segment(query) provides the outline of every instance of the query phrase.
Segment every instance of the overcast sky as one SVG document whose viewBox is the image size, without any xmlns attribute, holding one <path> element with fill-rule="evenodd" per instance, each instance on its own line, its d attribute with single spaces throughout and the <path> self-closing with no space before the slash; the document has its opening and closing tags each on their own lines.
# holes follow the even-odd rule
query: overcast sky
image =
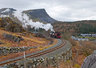
<svg viewBox="0 0 96 68">
<path fill-rule="evenodd" d="M 20 10 L 32 9 L 36 9 L 45 8 L 48 14 L 52 17 L 58 20 L 65 21 L 70 21 L 83 20 L 87 20 L 85 19 L 90 20 L 96 20 L 96 0 L 0 0 L 0 8 L 14 8 Z"/>
</svg>

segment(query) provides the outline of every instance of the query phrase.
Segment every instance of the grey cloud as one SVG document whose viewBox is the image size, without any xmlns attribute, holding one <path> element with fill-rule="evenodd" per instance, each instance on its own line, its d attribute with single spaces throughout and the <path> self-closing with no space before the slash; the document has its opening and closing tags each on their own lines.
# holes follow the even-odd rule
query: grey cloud
<svg viewBox="0 0 96 68">
<path fill-rule="evenodd" d="M 74 20 L 89 19 L 87 20 L 92 19 L 94 19 L 95 21 L 96 17 L 96 6 L 95 8 L 96 4 L 96 0 L 0 0 L 0 8 L 4 8 L 4 7 L 6 8 L 7 7 L 11 8 L 9 7 L 14 8 L 21 10 L 33 9 L 44 8 L 45 8 L 49 15 L 58 20 L 66 21 L 69 20 L 71 21 Z"/>
</svg>

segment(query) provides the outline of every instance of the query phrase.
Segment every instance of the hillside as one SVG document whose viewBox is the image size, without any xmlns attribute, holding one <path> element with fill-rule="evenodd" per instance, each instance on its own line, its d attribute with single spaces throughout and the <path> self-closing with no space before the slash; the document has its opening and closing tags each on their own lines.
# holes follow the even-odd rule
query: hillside
<svg viewBox="0 0 96 68">
<path fill-rule="evenodd" d="M 39 39 L 39 37 L 35 37 L 35 34 L 28 32 L 25 31 L 24 28 L 22 27 L 22 25 L 18 24 L 13 21 L 12 21 L 12 19 L 10 19 L 9 17 L 5 17 L 5 18 L 0 18 L 0 39 L 2 43 L 6 43 L 6 44 L 2 44 L 2 45 L 0 45 L 0 46 L 20 46 L 21 47 L 21 46 L 28 46 L 32 44 L 32 46 L 35 44 L 35 45 L 38 45 L 38 42 L 39 44 L 48 44 L 46 43 L 48 40 L 46 40 L 45 38 L 41 38 Z M 6 38 L 4 39 L 4 37 L 3 36 L 4 34 L 9 34 L 9 35 L 18 36 L 22 37 L 24 39 L 24 41 L 22 41 L 19 44 L 12 41 L 11 40 L 7 40 Z M 8 43 L 8 45 L 7 45 L 7 42 L 10 42 L 10 43 Z M 40 42 L 40 40 L 43 42 Z M 33 40 L 34 38 L 35 40 Z M 47 41 L 45 42 L 45 40 Z M 11 37 L 8 37 L 11 38 Z M 29 43 L 27 44 L 27 43 Z M 32 41 L 32 42 L 31 42 Z M 43 41 L 44 41 L 44 42 Z M 34 43 L 34 44 L 33 44 Z M 37 43 L 37 44 L 36 43 Z"/>
<path fill-rule="evenodd" d="M 21 27 L 23 26 L 15 22 L 9 17 L 2 17 L 4 18 L 0 18 L 0 59 L 3 58 L 7 58 L 3 60 L 5 60 L 9 58 L 15 57 L 16 56 L 20 56 L 18 55 L 22 54 L 23 51 L 27 51 L 25 52 L 28 53 L 32 52 L 30 53 L 38 51 L 45 49 L 54 45 L 57 41 L 54 39 L 52 40 L 51 38 L 50 40 L 45 38 L 43 35 L 37 36 L 36 34 L 28 32 L 25 30 L 23 29 L 25 28 Z M 51 42 L 53 41 L 54 41 L 52 45 Z M 12 57 L 10 56 L 13 55 Z M 26 48 L 23 48 L 24 47 Z"/>
<path fill-rule="evenodd" d="M 2 43 L 6 43 L 6 44 L 2 44 L 0 46 L 7 46 L 7 42 L 10 42 L 10 43 L 8 43 L 8 46 L 20 46 L 21 47 L 21 46 L 30 46 L 30 45 L 33 46 L 35 44 L 35 45 L 42 44 L 43 45 L 43 44 L 47 44 L 47 42 L 49 42 L 50 41 L 45 38 L 42 35 L 41 38 L 38 36 L 38 37 L 36 37 L 36 34 L 28 32 L 22 26 L 23 26 L 15 22 L 10 17 L 3 17 L 3 18 L 0 18 L 0 39 Z M 10 40 L 7 39 L 11 38 L 11 36 L 9 38 L 6 39 L 6 37 L 4 36 L 4 34 L 8 34 L 8 35 L 11 35 L 15 37 L 15 36 L 18 37 L 19 36 L 22 37 L 25 40 L 21 41 L 19 44 L 12 41 L 11 41 L 11 39 Z M 14 39 L 13 37 L 12 39 Z M 33 41 L 31 42 L 31 41 Z M 27 43 L 29 43 L 27 44 Z M 35 43 L 33 44 L 33 43 Z M 5 37 L 5 38 L 4 38 Z M 32 45 L 31 44 L 32 44 Z"/>
<path fill-rule="evenodd" d="M 84 20 L 86 21 L 82 21 L 68 22 L 57 22 L 53 24 L 55 31 L 58 31 L 62 33 L 63 35 L 65 33 L 73 35 L 75 34 L 86 33 L 96 33 L 96 21 L 94 20 Z"/>
<path fill-rule="evenodd" d="M 2 17 L 4 18 L 0 18 L 0 28 L 11 32 L 23 32 L 24 31 L 24 27 L 23 29 L 22 25 L 19 24 L 14 21 L 9 17 Z"/>
</svg>

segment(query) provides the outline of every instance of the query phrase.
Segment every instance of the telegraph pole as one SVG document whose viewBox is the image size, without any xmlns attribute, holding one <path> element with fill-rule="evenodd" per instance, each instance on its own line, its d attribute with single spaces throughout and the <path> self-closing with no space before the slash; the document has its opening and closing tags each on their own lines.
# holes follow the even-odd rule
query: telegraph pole
<svg viewBox="0 0 96 68">
<path fill-rule="evenodd" d="M 24 68 L 27 68 L 26 63 L 26 58 L 25 51 L 23 52 L 24 56 Z M 24 46 L 23 47 L 24 49 Z"/>
</svg>

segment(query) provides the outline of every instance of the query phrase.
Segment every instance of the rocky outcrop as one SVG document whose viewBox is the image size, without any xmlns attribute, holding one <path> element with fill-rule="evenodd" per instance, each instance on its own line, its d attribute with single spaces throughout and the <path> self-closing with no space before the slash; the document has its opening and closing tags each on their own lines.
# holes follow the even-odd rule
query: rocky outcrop
<svg viewBox="0 0 96 68">
<path fill-rule="evenodd" d="M 4 8 L 0 9 L 0 16 L 1 14 L 6 15 L 12 15 L 13 12 L 17 10 L 16 9 L 10 8 Z"/>
<path fill-rule="evenodd" d="M 43 34 L 39 33 L 35 33 L 35 37 L 38 37 L 45 38 L 45 36 Z"/>
<path fill-rule="evenodd" d="M 0 45 L 3 44 L 0 40 Z"/>
<path fill-rule="evenodd" d="M 13 32 L 23 32 L 24 30 L 21 24 L 19 24 L 14 21 L 10 18 L 8 17 L 4 17 L 6 18 L 0 18 L 0 27 L 5 29 L 5 30 Z"/>
<path fill-rule="evenodd" d="M 81 68 L 96 68 L 96 51 L 94 51 L 94 53 L 87 57 L 85 59 L 83 63 Z"/>
<path fill-rule="evenodd" d="M 13 32 L 23 32 L 24 30 L 22 26 L 21 25 L 14 22 L 13 23 L 9 23 L 5 26 L 5 30 Z"/>
<path fill-rule="evenodd" d="M 27 14 L 30 18 L 31 19 L 34 21 L 39 21 L 47 23 L 52 23 L 56 22 L 56 20 L 50 17 L 47 13 L 45 9 L 33 9 L 35 10 L 30 10 L 22 11 Z"/>
<path fill-rule="evenodd" d="M 9 40 L 12 41 L 19 43 L 20 43 L 20 41 L 24 40 L 22 37 L 18 36 L 12 36 L 14 35 L 4 33 L 3 36 L 4 38 Z"/>
</svg>

